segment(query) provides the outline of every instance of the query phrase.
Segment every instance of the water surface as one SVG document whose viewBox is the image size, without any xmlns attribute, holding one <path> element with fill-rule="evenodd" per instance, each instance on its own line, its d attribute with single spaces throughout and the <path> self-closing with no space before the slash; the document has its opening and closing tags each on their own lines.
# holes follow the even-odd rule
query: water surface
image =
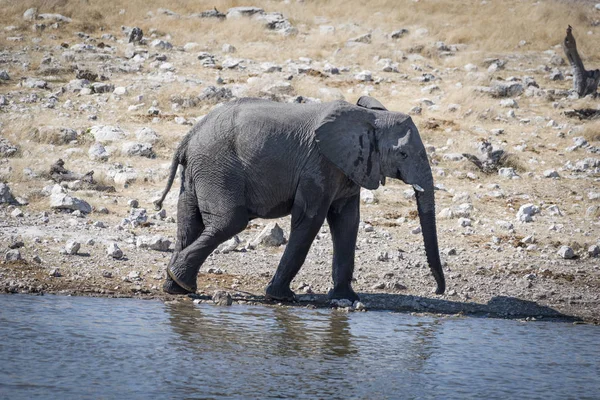
<svg viewBox="0 0 600 400">
<path fill-rule="evenodd" d="M 49 296 L 0 295 L 0 398 L 19 399 L 120 399 L 209 398 L 382 399 L 519 398 L 596 399 L 600 398 L 600 327 L 552 322 L 527 323 L 511 320 L 422 316 L 384 312 L 344 313 L 339 311 L 245 306 L 220 307 L 209 305 L 195 305 L 189 302 L 173 304 L 143 300 Z"/>
</svg>

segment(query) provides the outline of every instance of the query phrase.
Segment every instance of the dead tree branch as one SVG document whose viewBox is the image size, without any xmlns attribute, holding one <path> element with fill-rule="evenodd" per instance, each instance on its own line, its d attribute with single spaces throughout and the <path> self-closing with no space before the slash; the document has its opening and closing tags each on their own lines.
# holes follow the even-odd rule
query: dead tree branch
<svg viewBox="0 0 600 400">
<path fill-rule="evenodd" d="M 573 69 L 573 81 L 574 89 L 581 98 L 589 94 L 595 94 L 600 80 L 600 69 L 586 71 L 583 63 L 578 53 L 574 36 L 572 34 L 572 27 L 569 25 L 566 31 L 566 36 L 563 43 L 563 48 L 568 59 Z"/>
</svg>

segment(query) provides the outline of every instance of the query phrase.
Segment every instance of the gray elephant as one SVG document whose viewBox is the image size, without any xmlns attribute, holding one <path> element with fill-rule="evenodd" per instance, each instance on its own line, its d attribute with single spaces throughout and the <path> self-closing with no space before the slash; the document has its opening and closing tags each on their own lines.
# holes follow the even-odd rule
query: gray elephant
<svg viewBox="0 0 600 400">
<path fill-rule="evenodd" d="M 437 295 L 445 292 L 445 281 L 439 255 L 435 218 L 434 184 L 427 155 L 417 129 L 410 117 L 404 114 L 388 111 L 374 98 L 361 97 L 356 106 L 343 101 L 318 104 L 288 104 L 256 99 L 243 99 L 228 103 L 211 112 L 184 137 L 174 156 L 166 189 L 155 205 L 159 210 L 172 184 L 179 165 L 183 165 L 178 207 L 177 238 L 175 251 L 167 268 L 167 278 L 163 288 L 167 293 L 182 294 L 196 291 L 197 274 L 201 265 L 218 245 L 243 230 L 252 218 L 277 218 L 291 214 L 291 230 L 288 243 L 275 274 L 266 289 L 267 298 L 289 301 L 295 299 L 290 285 L 303 263 L 313 241 L 326 219 L 329 225 L 333 242 L 333 288 L 329 293 L 329 298 L 358 300 L 351 286 L 359 218 L 360 187 L 375 189 L 389 177 L 399 179 L 414 186 L 428 264 L 437 283 Z"/>
</svg>

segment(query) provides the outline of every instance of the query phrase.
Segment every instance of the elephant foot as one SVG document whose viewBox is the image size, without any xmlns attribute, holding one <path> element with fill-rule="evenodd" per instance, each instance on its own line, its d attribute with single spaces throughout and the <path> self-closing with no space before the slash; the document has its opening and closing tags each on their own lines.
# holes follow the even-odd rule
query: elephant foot
<svg viewBox="0 0 600 400">
<path fill-rule="evenodd" d="M 296 301 L 296 297 L 294 292 L 288 287 L 277 286 L 271 283 L 267 286 L 266 291 L 266 296 L 265 296 L 267 300 L 274 300 L 281 301 L 292 302 Z"/>
<path fill-rule="evenodd" d="M 331 301 L 335 299 L 340 300 L 344 299 L 349 300 L 353 303 L 359 300 L 359 297 L 349 284 L 346 286 L 336 287 L 328 292 L 328 297 Z"/>
<path fill-rule="evenodd" d="M 179 253 L 175 253 L 172 258 L 170 264 L 167 268 L 167 277 L 165 282 L 163 285 L 163 290 L 168 293 L 173 294 L 180 294 L 195 293 L 197 288 L 197 282 L 196 284 L 197 272 L 192 268 L 187 267 L 184 265 L 180 265 L 176 262 Z"/>
<path fill-rule="evenodd" d="M 163 291 L 170 294 L 177 295 L 184 295 L 190 293 L 189 291 L 185 289 L 180 286 L 169 276 L 168 275 L 162 287 Z"/>
</svg>

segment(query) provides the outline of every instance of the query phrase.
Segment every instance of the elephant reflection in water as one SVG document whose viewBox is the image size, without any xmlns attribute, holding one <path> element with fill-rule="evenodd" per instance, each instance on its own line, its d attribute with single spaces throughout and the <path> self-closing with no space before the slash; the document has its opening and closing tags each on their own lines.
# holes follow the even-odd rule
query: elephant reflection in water
<svg viewBox="0 0 600 400">
<path fill-rule="evenodd" d="M 248 360 L 255 358 L 254 362 L 260 362 L 263 369 L 265 360 L 304 360 L 310 362 L 319 362 L 345 358 L 349 361 L 372 362 L 375 358 L 380 363 L 388 361 L 399 368 L 420 372 L 436 352 L 442 351 L 437 337 L 441 324 L 437 320 L 413 322 L 403 319 L 400 325 L 389 321 L 402 315 L 387 313 L 357 314 L 353 316 L 338 310 L 306 310 L 291 308 L 245 307 L 240 312 L 238 308 L 222 308 L 210 306 L 193 306 L 187 302 L 167 305 L 171 327 L 178 337 L 175 346 L 185 348 L 192 358 L 208 352 L 233 355 L 235 359 Z M 320 370 L 321 374 L 333 375 L 349 373 L 334 362 L 332 370 Z"/>
</svg>

